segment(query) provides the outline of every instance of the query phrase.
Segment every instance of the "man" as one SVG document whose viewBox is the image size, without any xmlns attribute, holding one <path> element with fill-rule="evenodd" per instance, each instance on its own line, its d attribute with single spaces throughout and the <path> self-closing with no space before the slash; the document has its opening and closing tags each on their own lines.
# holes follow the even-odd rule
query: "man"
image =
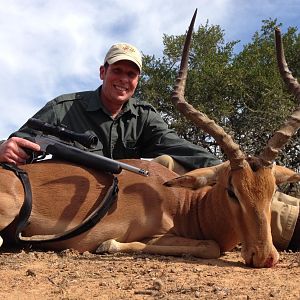
<svg viewBox="0 0 300 300">
<path fill-rule="evenodd" d="M 79 133 L 92 133 L 98 137 L 99 141 L 95 148 L 89 150 L 100 155 L 115 159 L 130 158 L 152 158 L 179 174 L 193 169 L 215 165 L 221 163 L 218 159 L 203 148 L 192 144 L 185 140 L 179 138 L 175 132 L 169 129 L 158 113 L 150 104 L 138 101 L 132 97 L 137 86 L 142 67 L 142 58 L 140 52 L 132 45 L 125 43 L 120 43 L 112 46 L 109 50 L 100 69 L 100 78 L 104 83 L 96 90 L 62 95 L 47 103 L 34 117 L 49 123 L 62 126 Z M 299 201 L 285 203 L 276 198 L 274 201 L 272 217 L 272 231 L 275 243 L 279 249 L 287 249 L 291 244 L 296 250 L 300 243 L 295 228 L 300 227 L 300 221 L 296 222 L 299 214 Z M 28 156 L 24 149 L 28 148 L 34 151 L 39 151 L 39 146 L 22 138 L 35 133 L 24 125 L 21 129 L 0 145 L 0 161 L 21 164 L 25 163 Z"/>
<path fill-rule="evenodd" d="M 175 160 L 168 158 L 176 172 L 184 172 L 179 163 L 187 170 L 218 164 L 220 161 L 204 149 L 179 138 L 175 132 L 169 129 L 155 109 L 148 103 L 138 101 L 132 97 L 137 86 L 142 66 L 142 58 L 140 52 L 133 46 L 125 43 L 121 43 L 112 46 L 108 52 L 100 69 L 100 78 L 104 83 L 95 91 L 81 92 L 59 96 L 45 105 L 34 117 L 49 123 L 62 126 L 79 133 L 89 132 L 95 134 L 99 139 L 98 145 L 90 151 L 113 159 L 130 158 L 154 158 L 166 154 L 171 155 Z M 28 148 L 35 151 L 39 151 L 39 146 L 19 138 L 30 134 L 31 130 L 24 125 L 19 131 L 13 134 L 11 138 L 0 146 L 0 161 L 4 161 L 19 164 L 24 163 L 28 157 L 23 148 Z M 163 157 L 159 158 L 161 162 L 167 160 Z"/>
</svg>

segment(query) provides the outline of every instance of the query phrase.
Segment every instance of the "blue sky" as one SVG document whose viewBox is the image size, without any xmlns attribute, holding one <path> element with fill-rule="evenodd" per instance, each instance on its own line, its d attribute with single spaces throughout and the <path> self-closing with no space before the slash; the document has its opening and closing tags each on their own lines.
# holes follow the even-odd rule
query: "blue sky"
<svg viewBox="0 0 300 300">
<path fill-rule="evenodd" d="M 134 44 L 145 54 L 154 54 L 158 57 L 162 56 L 163 45 L 162 40 L 163 34 L 174 35 L 183 34 L 186 30 L 195 9 L 198 8 L 196 27 L 207 22 L 212 25 L 220 25 L 225 32 L 225 41 L 241 40 L 238 46 L 240 50 L 244 44 L 250 41 L 254 32 L 260 29 L 263 19 L 275 18 L 283 24 L 283 31 L 290 26 L 300 28 L 300 0 L 188 0 L 184 1 L 174 0 L 9 0 L 0 0 L 0 52 L 0 84 L 1 88 L 0 109 L 0 139 L 6 139 L 10 133 L 16 130 L 49 100 L 61 94 L 84 90 L 95 90 L 100 84 L 98 70 L 103 60 L 105 54 L 111 44 L 122 41 Z"/>
</svg>

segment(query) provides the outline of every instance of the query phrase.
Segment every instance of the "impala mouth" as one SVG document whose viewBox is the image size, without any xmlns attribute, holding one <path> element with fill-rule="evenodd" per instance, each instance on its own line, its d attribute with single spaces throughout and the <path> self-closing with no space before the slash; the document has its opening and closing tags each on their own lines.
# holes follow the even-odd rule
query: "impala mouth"
<svg viewBox="0 0 300 300">
<path fill-rule="evenodd" d="M 264 267 L 268 268 L 276 266 L 276 264 L 278 263 L 274 262 L 274 258 L 270 256 L 265 262 Z"/>
<path fill-rule="evenodd" d="M 254 267 L 254 254 L 255 256 L 254 252 L 252 255 L 251 253 L 250 259 L 246 261 L 244 262 L 246 262 L 246 266 L 250 267 Z"/>
</svg>

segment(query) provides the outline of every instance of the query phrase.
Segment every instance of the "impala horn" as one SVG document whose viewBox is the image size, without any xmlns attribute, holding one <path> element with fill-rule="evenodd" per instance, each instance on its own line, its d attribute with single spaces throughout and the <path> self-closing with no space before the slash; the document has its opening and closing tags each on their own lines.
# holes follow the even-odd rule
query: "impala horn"
<svg viewBox="0 0 300 300">
<path fill-rule="evenodd" d="M 261 154 L 260 159 L 266 164 L 272 164 L 272 161 L 277 157 L 278 153 L 295 133 L 296 133 L 300 126 L 300 86 L 297 80 L 293 76 L 287 65 L 285 57 L 284 52 L 280 30 L 279 28 L 275 28 L 275 41 L 277 61 L 280 74 L 287 86 L 289 91 L 295 96 L 298 103 L 298 106 L 290 116 L 279 130 L 277 130 L 268 142 L 265 148 Z"/>
<path fill-rule="evenodd" d="M 239 145 L 234 142 L 231 136 L 226 133 L 223 129 L 212 120 L 208 118 L 205 114 L 198 111 L 193 106 L 186 102 L 184 95 L 186 83 L 188 68 L 188 57 L 191 41 L 194 24 L 197 12 L 197 8 L 192 19 L 187 33 L 183 50 L 179 73 L 176 82 L 173 93 L 171 99 L 174 105 L 187 119 L 191 121 L 197 126 L 212 136 L 223 150 L 227 156 L 227 159 L 230 161 L 231 169 L 238 169 L 243 167 L 245 160 L 245 156 L 240 149 Z"/>
</svg>

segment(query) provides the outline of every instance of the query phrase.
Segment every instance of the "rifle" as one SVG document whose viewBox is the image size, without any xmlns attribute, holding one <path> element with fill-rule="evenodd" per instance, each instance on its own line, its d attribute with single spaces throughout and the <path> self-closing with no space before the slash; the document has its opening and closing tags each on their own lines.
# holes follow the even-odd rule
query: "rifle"
<svg viewBox="0 0 300 300">
<path fill-rule="evenodd" d="M 139 168 L 96 154 L 82 150 L 70 144 L 70 142 L 77 142 L 87 148 L 92 148 L 97 144 L 98 138 L 94 135 L 83 133 L 83 134 L 74 132 L 63 127 L 50 124 L 34 118 L 30 118 L 27 122 L 26 125 L 30 128 L 41 132 L 41 134 L 37 134 L 33 137 L 24 137 L 27 139 L 39 145 L 44 156 L 50 154 L 58 158 L 78 164 L 108 172 L 119 174 L 124 169 L 147 177 L 150 173 L 146 170 Z"/>
</svg>

